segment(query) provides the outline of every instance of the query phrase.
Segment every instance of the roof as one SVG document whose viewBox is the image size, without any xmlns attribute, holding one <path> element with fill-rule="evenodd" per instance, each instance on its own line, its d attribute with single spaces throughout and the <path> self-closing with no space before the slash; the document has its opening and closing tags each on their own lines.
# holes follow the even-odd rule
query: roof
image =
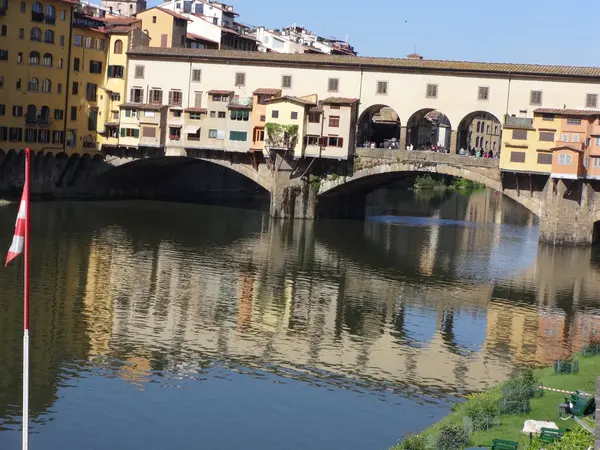
<svg viewBox="0 0 600 450">
<path fill-rule="evenodd" d="M 133 30 L 137 28 L 137 26 L 133 25 L 130 25 L 126 26 L 116 26 L 109 28 L 105 28 L 103 31 L 107 34 L 115 34 L 128 33 Z"/>
<path fill-rule="evenodd" d="M 154 6 L 156 7 L 149 8 L 145 10 L 138 13 L 137 13 L 136 17 L 142 14 L 146 13 L 155 9 L 168 14 L 174 17 L 174 18 L 186 21 L 190 20 L 187 17 L 173 11 L 157 6 Z"/>
<path fill-rule="evenodd" d="M 539 108 L 534 110 L 534 113 L 541 114 L 569 115 L 572 116 L 600 116 L 600 110 L 583 110 L 567 109 Z"/>
<path fill-rule="evenodd" d="M 323 100 L 322 103 L 326 105 L 329 104 L 334 104 L 345 105 L 350 106 L 355 104 L 360 100 L 356 98 L 334 97 L 330 97 Z"/>
<path fill-rule="evenodd" d="M 121 108 L 134 109 L 154 111 L 159 111 L 165 107 L 165 105 L 144 104 L 132 103 L 125 103 L 118 106 Z"/>
<path fill-rule="evenodd" d="M 552 151 L 569 150 L 579 152 L 583 152 L 584 150 L 580 147 L 582 146 L 577 147 L 569 144 L 563 144 L 556 147 L 549 149 Z"/>
<path fill-rule="evenodd" d="M 211 90 L 207 92 L 210 95 L 230 95 L 235 91 L 227 90 Z"/>
<path fill-rule="evenodd" d="M 103 20 L 107 23 L 111 24 L 120 25 L 130 25 L 134 23 L 140 22 L 141 20 L 134 17 L 128 17 L 116 16 L 106 15 Z"/>
<path fill-rule="evenodd" d="M 147 56 L 152 57 L 161 56 L 165 58 L 193 58 L 200 60 L 219 62 L 265 63 L 287 65 L 299 65 L 314 64 L 324 66 L 336 66 L 342 68 L 367 69 L 371 68 L 406 71 L 459 72 L 476 74 L 521 75 L 554 77 L 587 78 L 600 78 L 600 67 L 566 66 L 526 64 L 500 63 L 434 60 L 399 58 L 347 56 L 326 54 L 322 55 L 306 53 L 300 54 L 272 53 L 184 48 L 136 47 L 128 52 L 129 55 L 141 57 Z"/>
<path fill-rule="evenodd" d="M 190 33 L 188 33 L 190 32 L 186 33 L 186 38 L 189 39 L 194 40 L 198 40 L 219 44 L 219 42 L 212 40 L 196 34 Z"/>
<path fill-rule="evenodd" d="M 317 106 L 316 102 L 310 100 L 304 99 L 298 97 L 290 96 L 283 96 L 281 97 L 274 97 L 270 99 L 265 100 L 265 103 L 274 103 L 284 101 L 288 101 L 308 106 Z"/>
<path fill-rule="evenodd" d="M 184 112 L 191 112 L 206 113 L 208 109 L 204 108 L 190 107 L 192 108 L 188 108 L 184 109 Z"/>
<path fill-rule="evenodd" d="M 273 88 L 259 88 L 255 90 L 254 89 L 253 94 L 258 95 L 276 95 L 281 94 L 282 90 L 281 89 Z"/>
</svg>

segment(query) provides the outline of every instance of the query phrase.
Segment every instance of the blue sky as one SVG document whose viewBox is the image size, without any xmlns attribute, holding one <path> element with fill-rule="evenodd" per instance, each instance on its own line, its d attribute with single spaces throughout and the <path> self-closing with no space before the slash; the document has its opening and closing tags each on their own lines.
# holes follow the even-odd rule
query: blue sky
<svg viewBox="0 0 600 450">
<path fill-rule="evenodd" d="M 594 66 L 600 63 L 600 46 L 595 43 L 594 23 L 600 12 L 600 6 L 578 0 L 572 0 L 572 4 L 581 8 L 565 9 L 565 2 L 557 0 L 506 0 L 502 1 L 468 0 L 443 1 L 373 0 L 364 1 L 320 0 L 304 0 L 293 2 L 278 0 L 229 0 L 240 15 L 240 22 L 255 25 L 264 25 L 271 28 L 285 26 L 295 23 L 304 26 L 318 34 L 344 39 L 348 33 L 350 42 L 362 56 L 403 57 L 415 50 L 427 59 L 438 59 Z M 148 3 L 155 6 L 160 1 L 152 0 Z"/>
</svg>

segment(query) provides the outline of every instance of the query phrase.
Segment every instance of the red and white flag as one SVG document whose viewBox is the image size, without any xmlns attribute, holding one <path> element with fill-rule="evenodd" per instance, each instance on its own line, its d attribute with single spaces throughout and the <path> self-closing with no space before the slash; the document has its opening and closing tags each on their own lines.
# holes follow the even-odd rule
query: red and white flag
<svg viewBox="0 0 600 450">
<path fill-rule="evenodd" d="M 24 189 L 17 217 L 13 239 L 12 243 L 8 251 L 5 267 L 16 257 L 23 252 L 24 248 L 25 233 L 26 227 L 27 202 L 26 189 Z"/>
</svg>

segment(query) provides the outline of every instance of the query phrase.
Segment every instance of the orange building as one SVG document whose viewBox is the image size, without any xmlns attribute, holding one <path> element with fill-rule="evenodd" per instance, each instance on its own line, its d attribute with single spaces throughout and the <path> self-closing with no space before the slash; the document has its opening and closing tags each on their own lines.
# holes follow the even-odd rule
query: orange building
<svg viewBox="0 0 600 450">
<path fill-rule="evenodd" d="M 259 88 L 253 92 L 253 101 L 251 121 L 252 127 L 252 140 L 251 151 L 262 151 L 264 147 L 264 140 L 267 109 L 265 101 L 275 97 L 281 97 L 281 89 L 273 88 Z"/>
</svg>

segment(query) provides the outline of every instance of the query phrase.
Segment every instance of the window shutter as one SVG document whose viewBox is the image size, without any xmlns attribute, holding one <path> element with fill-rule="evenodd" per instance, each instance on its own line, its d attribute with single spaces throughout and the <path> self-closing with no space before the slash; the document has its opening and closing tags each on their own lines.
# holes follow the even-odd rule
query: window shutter
<svg viewBox="0 0 600 450">
<path fill-rule="evenodd" d="M 337 140 L 338 146 L 339 147 L 343 147 L 343 139 L 342 137 L 338 137 L 338 142 Z"/>
<path fill-rule="evenodd" d="M 126 133 L 126 129 L 125 128 L 121 128 L 121 134 L 120 132 L 121 137 L 125 137 Z"/>
<path fill-rule="evenodd" d="M 327 137 L 319 137 L 319 146 L 323 147 L 327 147 Z"/>
<path fill-rule="evenodd" d="M 139 138 L 139 129 L 134 129 L 134 138 Z"/>
<path fill-rule="evenodd" d="M 134 102 L 134 89 L 130 89 L 130 102 Z"/>
<path fill-rule="evenodd" d="M 173 91 L 169 91 L 168 98 L 168 104 L 171 105 L 173 104 Z"/>
</svg>

